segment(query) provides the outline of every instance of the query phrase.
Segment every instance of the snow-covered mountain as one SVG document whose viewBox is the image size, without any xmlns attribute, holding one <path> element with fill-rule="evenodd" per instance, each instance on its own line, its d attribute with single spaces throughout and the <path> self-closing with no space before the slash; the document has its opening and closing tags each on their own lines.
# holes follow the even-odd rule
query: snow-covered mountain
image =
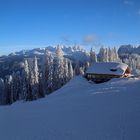
<svg viewBox="0 0 140 140">
<path fill-rule="evenodd" d="M 61 46 L 59 44 L 59 47 L 61 47 L 62 50 L 65 56 L 66 56 L 79 61 L 85 61 L 87 60 L 89 55 L 86 51 L 86 50 L 84 49 L 80 46 Z M 55 53 L 58 46 L 49 46 L 45 48 L 37 48 L 30 50 L 24 50 L 17 52 L 9 54 L 9 56 L 23 56 L 30 57 L 36 55 L 38 55 L 39 56 L 44 54 L 45 50 L 46 49 L 52 53 L 52 54 Z M 80 55 L 80 59 L 79 57 Z"/>
<path fill-rule="evenodd" d="M 139 140 L 140 138 L 140 120 L 139 122 L 140 114 L 140 79 L 115 79 L 103 84 L 96 84 L 90 83 L 85 79 L 81 77 L 76 77 L 69 82 L 69 83 L 46 98 L 38 100 L 38 101 L 22 103 L 18 102 L 10 106 L 0 106 L 0 139 L 3 140 Z"/>
<path fill-rule="evenodd" d="M 140 45 L 136 47 L 132 45 L 128 44 L 130 45 L 123 45 L 119 47 L 118 52 L 119 55 L 129 54 L 133 54 L 134 53 L 140 55 Z"/>
<path fill-rule="evenodd" d="M 43 54 L 44 56 L 45 49 L 46 49 L 51 53 L 55 55 L 56 50 L 58 46 L 49 46 L 45 48 L 37 48 L 30 50 L 24 50 L 17 52 L 12 53 L 7 56 L 1 56 L 0 59 L 0 77 L 3 77 L 7 75 L 12 73 L 13 71 L 17 71 L 21 69 L 23 60 L 26 58 L 34 58 L 36 56 L 40 59 L 42 59 Z M 89 53 L 81 47 L 79 46 L 70 46 L 72 47 L 66 46 L 59 46 L 61 47 L 65 57 L 66 57 L 70 59 L 75 62 L 80 61 L 78 62 L 83 63 L 89 60 Z"/>
<path fill-rule="evenodd" d="M 128 64 L 130 68 L 131 68 L 134 73 L 134 74 L 137 73 L 136 75 L 139 75 L 140 74 L 139 69 L 140 71 L 140 44 L 139 46 L 135 46 L 128 44 L 130 45 L 124 45 L 120 46 L 119 50 L 118 48 L 118 53 L 119 57 L 123 63 L 124 63 Z"/>
<path fill-rule="evenodd" d="M 20 71 L 22 67 L 22 63 L 25 58 L 35 58 L 33 57 L 37 56 L 37 58 L 41 60 L 44 54 L 46 48 L 51 54 L 55 55 L 56 50 L 58 46 L 49 46 L 45 48 L 37 48 L 30 50 L 23 50 L 18 52 L 12 53 L 7 56 L 1 56 L 0 59 L 0 77 L 4 78 L 7 75 L 9 75 L 13 73 L 13 71 Z M 140 46 L 134 47 L 136 46 L 130 45 L 124 45 L 120 46 L 117 54 L 117 50 L 116 48 L 112 48 L 112 50 L 109 48 L 102 48 L 101 46 L 99 53 L 96 53 L 95 55 L 97 60 L 102 62 L 103 61 L 119 61 L 119 60 L 117 56 L 118 55 L 121 61 L 127 64 L 133 69 L 140 69 L 140 62 L 139 64 L 140 56 Z M 64 56 L 64 57 L 69 58 L 76 66 L 76 63 L 79 63 L 81 67 L 82 66 L 88 61 L 89 62 L 91 61 L 91 57 L 93 57 L 95 52 L 93 50 L 93 54 L 90 52 L 88 52 L 80 46 L 66 46 L 62 45 L 62 46 L 59 45 L 60 48 L 61 46 Z M 99 59 L 100 56 L 103 59 Z M 108 56 L 106 55 L 107 53 L 108 55 Z"/>
</svg>

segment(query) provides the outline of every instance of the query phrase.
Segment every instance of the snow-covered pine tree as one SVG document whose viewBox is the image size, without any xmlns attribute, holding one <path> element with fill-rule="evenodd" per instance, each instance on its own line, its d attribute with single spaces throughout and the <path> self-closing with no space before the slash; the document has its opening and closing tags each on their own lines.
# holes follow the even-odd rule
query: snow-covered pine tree
<svg viewBox="0 0 140 140">
<path fill-rule="evenodd" d="M 12 85 L 13 79 L 11 75 L 7 75 L 5 79 L 5 99 L 4 100 L 5 104 L 12 104 L 14 102 L 13 98 Z"/>
<path fill-rule="evenodd" d="M 91 65 L 96 62 L 97 62 L 97 57 L 95 51 L 94 52 L 92 48 L 91 47 L 90 54 L 90 65 Z"/>
<path fill-rule="evenodd" d="M 56 52 L 56 57 L 54 59 L 54 63 L 53 61 L 54 65 L 54 69 L 53 78 L 53 83 L 56 83 L 54 85 L 56 89 L 57 89 L 64 85 L 65 81 L 64 83 L 64 60 L 63 53 L 62 49 L 58 46 Z"/>
<path fill-rule="evenodd" d="M 16 72 L 13 72 L 12 77 L 13 77 L 13 81 L 11 87 L 12 85 L 11 89 L 12 87 L 12 91 L 11 91 L 13 95 L 13 99 L 14 101 L 18 100 L 23 99 L 22 92 L 22 86 L 20 72 L 18 71 L 19 72 L 14 73 Z"/>
<path fill-rule="evenodd" d="M 3 79 L 1 77 L 0 80 L 0 105 L 6 104 L 5 103 L 4 101 L 5 97 L 5 84 Z"/>
<path fill-rule="evenodd" d="M 90 65 L 91 64 L 87 61 L 84 65 L 84 72 L 86 72 Z"/>
<path fill-rule="evenodd" d="M 136 61 L 136 69 L 140 70 L 140 56 L 138 55 L 137 54 Z"/>
<path fill-rule="evenodd" d="M 73 78 L 74 77 L 74 73 L 71 61 L 69 61 L 68 66 L 68 73 L 69 77 L 68 75 L 69 79 L 69 80 Z"/>
<path fill-rule="evenodd" d="M 44 89 L 42 88 L 44 88 L 43 85 L 43 74 L 41 73 L 39 73 L 39 98 L 41 98 L 45 97 Z"/>
<path fill-rule="evenodd" d="M 47 60 L 48 58 L 47 62 L 48 72 L 46 83 L 47 81 L 46 85 L 47 89 L 47 94 L 50 94 L 53 90 L 53 56 L 50 54 L 49 53 Z"/>
<path fill-rule="evenodd" d="M 114 58 L 113 56 L 115 62 L 116 61 L 117 61 L 119 57 L 118 58 L 118 53 L 116 47 L 114 47 L 113 50 Z"/>
<path fill-rule="evenodd" d="M 116 48 L 115 47 L 111 49 L 110 47 L 108 50 L 108 61 L 110 62 L 114 62 L 118 61 L 116 62 L 120 61 L 118 55 Z"/>
<path fill-rule="evenodd" d="M 67 83 L 69 80 L 69 74 L 68 61 L 65 57 L 64 60 L 64 83 Z"/>
<path fill-rule="evenodd" d="M 58 74 L 58 59 L 55 57 L 54 56 L 53 63 L 53 88 L 54 90 L 58 89 L 58 85 L 57 85 L 59 81 L 58 77 L 59 79 Z"/>
<path fill-rule="evenodd" d="M 58 44 L 56 51 L 56 56 L 61 59 L 62 59 L 64 54 L 63 53 L 63 52 L 60 46 Z"/>
<path fill-rule="evenodd" d="M 108 62 L 108 58 L 109 60 L 108 55 L 108 48 L 105 48 L 104 57 L 104 62 Z"/>
<path fill-rule="evenodd" d="M 42 81 L 43 91 L 42 95 L 45 96 L 47 94 L 48 94 L 53 91 L 53 57 L 46 48 L 43 58 L 42 67 Z"/>
<path fill-rule="evenodd" d="M 84 68 L 82 67 L 80 67 L 80 75 L 84 75 Z"/>
<path fill-rule="evenodd" d="M 30 76 L 29 65 L 27 59 L 25 59 L 24 62 L 24 67 L 22 73 L 22 80 L 23 78 L 22 85 L 22 92 L 23 98 L 27 101 L 31 101 L 32 99 L 31 87 L 30 82 Z"/>
<path fill-rule="evenodd" d="M 112 52 L 110 46 L 108 49 L 108 61 L 111 62 L 112 62 Z"/>
<path fill-rule="evenodd" d="M 105 62 L 105 49 L 102 47 L 101 46 L 98 56 L 98 61 L 101 62 Z"/>
<path fill-rule="evenodd" d="M 98 55 L 98 61 L 101 62 L 108 62 L 109 58 L 108 49 L 106 48 L 101 47 Z"/>
<path fill-rule="evenodd" d="M 34 66 L 33 71 L 34 69 L 33 73 L 34 71 L 34 83 L 36 84 L 37 83 L 38 85 L 39 81 L 39 74 L 38 61 L 36 56 L 35 55 L 34 62 Z"/>
<path fill-rule="evenodd" d="M 33 69 L 30 71 L 30 75 L 33 76 L 29 79 L 31 80 L 30 83 L 31 81 L 32 92 L 32 96 L 33 100 L 38 99 L 39 95 L 39 73 L 38 64 L 37 57 L 35 57 L 33 61 Z"/>
<path fill-rule="evenodd" d="M 80 75 L 81 74 L 80 69 L 79 61 L 77 61 L 75 65 L 74 72 L 75 75 Z"/>
<path fill-rule="evenodd" d="M 42 96 L 42 97 L 46 95 L 47 91 L 47 82 L 49 71 L 49 61 L 48 56 L 49 58 L 49 53 L 47 49 L 46 49 L 44 53 L 44 54 L 41 67 L 42 74 L 40 76 L 41 80 L 42 78 L 41 82 L 42 84 L 40 86 L 42 85 L 43 90 L 41 91 L 43 92 L 41 96 Z"/>
</svg>

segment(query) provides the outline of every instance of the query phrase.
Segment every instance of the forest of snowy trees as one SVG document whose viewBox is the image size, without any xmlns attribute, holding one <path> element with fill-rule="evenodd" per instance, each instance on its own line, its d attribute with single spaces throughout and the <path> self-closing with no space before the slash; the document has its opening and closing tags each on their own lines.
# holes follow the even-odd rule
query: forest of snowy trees
<svg viewBox="0 0 140 140">
<path fill-rule="evenodd" d="M 131 68 L 131 69 L 140 70 L 140 56 L 137 54 L 125 55 L 125 57 L 120 57 L 118 56 L 118 52 L 116 48 L 107 48 L 101 47 L 98 54 L 91 48 L 90 52 L 89 53 L 89 58 L 86 62 L 85 60 L 82 64 L 80 61 L 69 59 L 71 58 L 65 57 L 65 55 L 60 46 L 57 46 L 55 53 L 50 52 L 47 48 L 46 48 L 44 53 L 42 57 L 42 60 L 40 57 L 36 56 L 32 58 L 30 57 L 26 58 L 25 57 L 23 62 L 22 63 L 22 67 L 20 71 L 14 70 L 10 75 L 6 75 L 4 78 L 0 78 L 0 103 L 1 105 L 10 104 L 18 100 L 29 101 L 35 100 L 39 98 L 45 97 L 47 95 L 60 88 L 76 75 L 84 75 L 84 73 L 88 68 L 91 65 L 96 62 L 123 62 L 128 64 Z M 82 53 L 86 53 L 82 56 L 87 56 L 87 53 L 83 51 Z"/>
<path fill-rule="evenodd" d="M 119 57 L 122 62 L 128 64 L 131 69 L 133 74 L 136 75 L 140 75 L 140 44 L 139 46 L 135 46 L 128 44 L 130 45 L 123 45 L 119 47 L 118 52 Z"/>
<path fill-rule="evenodd" d="M 31 101 L 39 98 L 44 97 L 49 94 L 53 91 L 56 90 L 61 87 L 71 79 L 74 75 L 73 67 L 72 66 L 72 62 L 68 59 L 63 57 L 63 53 L 60 47 L 59 49 L 59 46 L 56 52 L 56 55 L 54 56 L 46 50 L 42 61 L 39 66 L 38 62 L 40 62 L 36 56 L 33 60 L 29 58 L 24 60 L 23 67 L 22 71 L 13 72 L 12 75 L 7 75 L 4 79 L 0 79 L 0 92 L 1 90 L 0 99 L 0 104 L 11 104 L 16 101 L 19 100 Z"/>
</svg>

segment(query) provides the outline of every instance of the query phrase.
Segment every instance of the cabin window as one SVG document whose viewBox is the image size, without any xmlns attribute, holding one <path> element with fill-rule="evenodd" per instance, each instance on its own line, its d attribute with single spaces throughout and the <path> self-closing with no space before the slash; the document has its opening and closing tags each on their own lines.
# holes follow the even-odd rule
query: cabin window
<svg viewBox="0 0 140 140">
<path fill-rule="evenodd" d="M 110 69 L 110 71 L 115 72 L 118 70 L 116 69 Z"/>
<path fill-rule="evenodd" d="M 89 74 L 87 76 L 89 79 L 94 78 L 95 78 L 95 75 Z"/>
<path fill-rule="evenodd" d="M 88 75 L 88 78 L 91 78 L 91 75 Z"/>
</svg>

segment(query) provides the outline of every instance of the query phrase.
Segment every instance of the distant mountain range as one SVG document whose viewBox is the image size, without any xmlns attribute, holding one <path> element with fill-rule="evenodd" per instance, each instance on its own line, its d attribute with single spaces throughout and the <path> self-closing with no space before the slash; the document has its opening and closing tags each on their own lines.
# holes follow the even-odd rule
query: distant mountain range
<svg viewBox="0 0 140 140">
<path fill-rule="evenodd" d="M 42 59 L 42 58 L 44 54 L 46 49 L 53 55 L 55 55 L 55 52 L 58 46 L 49 46 L 45 48 L 37 48 L 30 50 L 23 50 L 18 52 L 12 53 L 6 56 L 1 56 L 0 59 L 0 77 L 4 77 L 5 75 L 10 74 L 14 71 L 17 71 L 21 69 L 22 67 L 23 60 L 26 58 L 35 58 L 33 57 L 37 56 L 37 58 Z M 64 57 L 68 58 L 73 61 L 75 62 L 79 61 L 77 62 L 83 63 L 89 60 L 89 54 L 86 50 L 79 46 L 74 46 L 70 47 L 66 46 L 59 46 L 61 47 L 64 54 Z"/>
<path fill-rule="evenodd" d="M 119 55 L 126 54 L 135 54 L 133 53 L 140 55 L 140 45 L 136 47 L 132 45 L 128 44 L 130 45 L 123 45 L 119 47 L 118 52 Z"/>
<path fill-rule="evenodd" d="M 89 57 L 89 53 L 86 50 L 79 46 L 70 47 L 64 46 L 60 46 L 61 47 L 65 57 L 70 57 L 68 58 L 72 59 L 83 62 L 83 61 L 87 61 L 88 57 Z M 42 56 L 44 54 L 46 49 L 53 54 L 55 54 L 56 50 L 56 49 L 58 46 L 49 46 L 45 48 L 37 48 L 30 50 L 24 50 L 17 52 L 9 54 L 7 57 L 16 57 L 14 56 L 19 57 L 17 56 L 23 57 L 27 57 Z"/>
<path fill-rule="evenodd" d="M 35 58 L 33 57 L 37 56 L 37 58 L 41 60 L 46 49 L 53 55 L 55 55 L 55 52 L 58 46 L 47 46 L 49 47 L 41 48 L 37 48 L 30 50 L 23 50 L 18 52 L 12 53 L 6 56 L 0 56 L 0 77 L 2 77 L 2 79 L 5 75 L 10 74 L 14 71 L 20 71 L 22 68 L 22 64 L 24 59 L 27 58 Z M 90 56 L 89 52 L 88 52 L 80 46 L 66 46 L 62 45 L 64 46 L 59 46 L 61 47 L 64 54 L 64 57 L 68 58 L 73 61 L 73 63 L 79 62 L 80 63 L 84 63 L 88 61 L 89 61 L 89 56 Z M 136 47 L 135 47 L 132 45 L 121 45 L 118 50 L 118 54 L 121 59 L 125 56 L 127 55 L 136 54 L 140 55 L 140 45 Z"/>
</svg>

